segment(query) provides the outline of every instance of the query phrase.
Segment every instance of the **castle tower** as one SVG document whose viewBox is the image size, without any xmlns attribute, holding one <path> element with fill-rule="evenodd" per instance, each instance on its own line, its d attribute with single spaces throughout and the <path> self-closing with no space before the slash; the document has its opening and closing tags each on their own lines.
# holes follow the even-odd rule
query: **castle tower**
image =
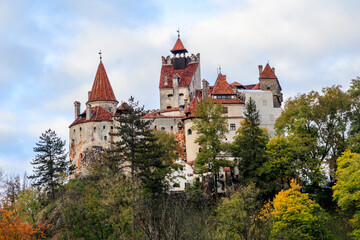
<svg viewBox="0 0 360 240">
<path fill-rule="evenodd" d="M 173 54 L 173 57 L 167 56 L 166 58 L 162 56 L 162 67 L 161 69 L 159 86 L 160 92 L 160 112 L 169 109 L 179 109 L 179 111 L 183 111 L 187 106 L 185 107 L 186 99 L 192 99 L 195 95 L 197 89 L 201 89 L 200 70 L 200 54 L 191 54 L 191 56 L 186 56 L 187 50 L 184 46 L 178 33 L 178 37 L 173 48 L 169 51 Z"/>
<path fill-rule="evenodd" d="M 263 91 L 271 91 L 273 94 L 273 104 L 275 108 L 280 108 L 283 100 L 282 88 L 281 87 L 277 77 L 275 74 L 275 68 L 271 68 L 269 64 L 268 62 L 263 70 L 262 64 L 258 66 L 259 70 L 259 75 L 260 89 Z"/>
<path fill-rule="evenodd" d="M 117 110 L 118 101 L 116 99 L 101 58 L 100 56 L 100 60 L 91 91 L 88 92 L 88 100 L 86 103 L 86 110 L 80 113 L 81 103 L 76 100 L 74 104 L 75 110 L 75 121 L 69 126 L 70 130 L 69 137 L 70 135 L 70 144 L 69 153 L 70 159 L 75 166 L 77 166 L 77 172 L 83 172 L 80 170 L 84 167 L 85 152 L 90 148 L 103 149 L 109 146 L 110 142 L 110 137 L 109 133 L 113 128 L 113 118 Z"/>
</svg>

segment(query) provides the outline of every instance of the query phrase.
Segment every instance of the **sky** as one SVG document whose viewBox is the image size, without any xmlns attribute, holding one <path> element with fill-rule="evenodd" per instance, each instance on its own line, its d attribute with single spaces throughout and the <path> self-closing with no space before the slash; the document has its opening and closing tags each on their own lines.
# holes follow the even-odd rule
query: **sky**
<svg viewBox="0 0 360 240">
<path fill-rule="evenodd" d="M 335 85 L 342 85 L 344 90 L 348 88 L 351 80 L 360 75 L 360 13 L 360 1 L 314 0 L 186 0 L 179 1 L 159 0 L 51 0 L 0 0 L 0 137 L 0 167 L 6 173 L 32 173 L 31 161 L 35 156 L 33 149 L 41 134 L 51 127 L 68 144 L 69 125 L 74 121 L 74 101 L 80 101 L 84 110 L 88 92 L 91 88 L 99 62 L 98 52 L 101 48 L 104 64 L 118 102 L 125 101 L 132 96 L 148 109 L 159 109 L 159 93 L 158 86 L 161 64 L 161 56 L 168 56 L 176 40 L 179 27 L 182 41 L 190 53 L 201 53 L 201 78 L 214 84 L 219 65 L 230 83 L 235 81 L 245 84 L 258 83 L 258 65 L 265 65 L 269 62 L 271 67 L 275 67 L 285 98 Z"/>
</svg>

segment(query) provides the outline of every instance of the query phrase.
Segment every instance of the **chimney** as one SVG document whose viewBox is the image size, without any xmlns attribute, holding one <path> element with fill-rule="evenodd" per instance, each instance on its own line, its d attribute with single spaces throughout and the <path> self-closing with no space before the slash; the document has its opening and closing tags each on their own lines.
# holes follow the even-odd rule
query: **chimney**
<svg viewBox="0 0 360 240">
<path fill-rule="evenodd" d="M 86 120 L 90 120 L 91 114 L 91 105 L 89 104 L 87 104 L 86 109 Z"/>
<path fill-rule="evenodd" d="M 88 91 L 88 100 L 90 100 L 91 91 Z"/>
<path fill-rule="evenodd" d="M 209 87 L 209 83 L 204 79 L 202 81 L 202 98 L 204 99 L 208 98 Z"/>
<path fill-rule="evenodd" d="M 80 114 L 80 109 L 81 103 L 77 101 L 74 102 L 75 114 L 75 121 L 77 119 Z"/>
<path fill-rule="evenodd" d="M 261 75 L 263 70 L 263 66 L 262 65 L 258 65 L 259 73 L 259 77 Z"/>
<path fill-rule="evenodd" d="M 275 68 L 273 66 L 272 70 L 275 75 Z"/>
</svg>

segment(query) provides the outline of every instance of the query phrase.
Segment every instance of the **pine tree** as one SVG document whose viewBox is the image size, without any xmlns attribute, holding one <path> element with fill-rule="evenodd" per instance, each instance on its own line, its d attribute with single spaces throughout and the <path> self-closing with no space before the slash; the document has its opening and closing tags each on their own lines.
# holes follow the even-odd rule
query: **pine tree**
<svg viewBox="0 0 360 240">
<path fill-rule="evenodd" d="M 70 165 L 70 160 L 67 160 L 67 155 L 65 152 L 65 141 L 62 141 L 61 138 L 56 135 L 55 131 L 49 129 L 44 133 L 40 136 L 40 140 L 33 149 L 37 153 L 34 160 L 30 163 L 34 166 L 34 174 L 28 178 L 35 180 L 32 186 L 41 186 L 50 191 L 53 201 L 55 198 L 56 190 L 64 184 L 65 177 L 71 174 L 74 169 L 74 167 Z"/>
<path fill-rule="evenodd" d="M 155 133 L 150 127 L 151 121 L 142 119 L 144 112 L 144 107 L 139 107 L 132 96 L 127 103 L 122 103 L 123 112 L 116 117 L 116 132 L 110 133 L 115 139 L 111 142 L 112 146 L 107 152 L 106 162 L 111 170 L 114 174 L 123 173 L 128 169 L 131 174 L 131 180 L 134 182 L 140 182 L 145 192 L 153 194 L 163 192 L 167 187 L 167 183 L 166 178 L 171 172 L 176 165 L 171 162 L 177 157 L 173 154 L 176 149 L 176 143 L 168 139 L 164 141 L 165 137 Z"/>
<path fill-rule="evenodd" d="M 262 166 L 262 165 L 265 160 L 263 155 L 265 150 L 266 145 L 269 139 L 267 132 L 258 125 L 260 125 L 259 112 L 256 108 L 255 102 L 251 97 L 246 104 L 246 108 L 245 119 L 241 126 L 238 130 L 231 147 L 231 151 L 238 163 L 240 175 L 240 179 L 242 183 L 246 185 L 253 181 L 257 181 L 259 173 L 258 172 L 258 168 Z"/>
</svg>

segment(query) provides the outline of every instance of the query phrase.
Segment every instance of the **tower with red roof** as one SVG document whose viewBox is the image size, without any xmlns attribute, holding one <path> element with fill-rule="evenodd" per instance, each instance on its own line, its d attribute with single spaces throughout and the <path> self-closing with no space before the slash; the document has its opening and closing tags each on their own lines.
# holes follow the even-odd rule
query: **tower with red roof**
<svg viewBox="0 0 360 240">
<path fill-rule="evenodd" d="M 103 63 L 100 56 L 100 62 L 98 66 L 94 81 L 91 89 L 88 93 L 88 98 L 84 112 L 80 112 L 81 107 L 81 103 L 77 101 L 74 102 L 75 110 L 75 121 L 69 126 L 70 130 L 69 134 L 70 140 L 69 156 L 73 164 L 77 166 L 79 173 L 83 167 L 86 152 L 89 148 L 98 149 L 102 149 L 107 147 L 110 142 L 110 137 L 109 133 L 113 128 L 113 118 L 115 114 L 120 111 L 117 107 L 118 103 L 108 77 Z"/>
<path fill-rule="evenodd" d="M 277 77 L 275 74 L 275 68 L 271 68 L 268 62 L 263 70 L 263 68 L 262 64 L 258 66 L 259 71 L 259 75 L 260 89 L 263 91 L 269 91 L 273 92 L 273 104 L 275 108 L 280 108 L 283 100 L 282 88 L 281 87 Z"/>
<path fill-rule="evenodd" d="M 196 95 L 196 89 L 201 89 L 200 70 L 200 54 L 199 54 L 187 56 L 187 50 L 181 40 L 179 35 L 172 49 L 170 50 L 173 55 L 172 56 L 162 57 L 162 65 L 160 75 L 159 87 L 160 91 L 160 110 L 179 108 L 182 112 L 185 108 L 185 101 L 191 99 Z"/>
</svg>

